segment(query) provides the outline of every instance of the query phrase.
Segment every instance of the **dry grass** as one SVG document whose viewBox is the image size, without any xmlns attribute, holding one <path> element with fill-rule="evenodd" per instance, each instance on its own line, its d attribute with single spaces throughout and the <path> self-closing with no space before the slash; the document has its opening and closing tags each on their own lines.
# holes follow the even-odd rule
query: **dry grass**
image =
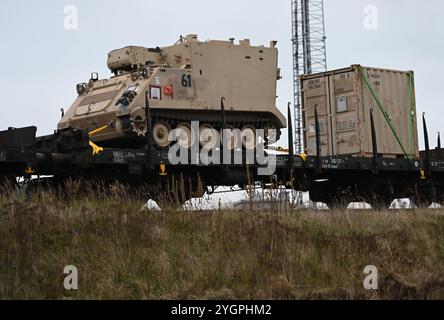
<svg viewBox="0 0 444 320">
<path fill-rule="evenodd" d="M 137 195 L 122 186 L 115 185 L 105 191 L 106 187 L 92 188 L 87 194 L 79 191 L 68 197 L 62 192 L 47 191 L 35 192 L 25 197 L 6 195 L 0 196 L 0 298 L 9 299 L 272 299 L 414 299 L 444 298 L 444 218 L 443 211 L 375 212 L 332 212 L 298 211 L 186 213 L 171 209 L 159 213 L 142 211 L 144 195 Z M 370 292 L 363 289 L 364 269 L 368 265 L 378 266 L 380 274 L 380 290 Z M 79 271 L 79 290 L 74 292 L 63 289 L 63 268 L 68 265 L 76 265 Z M 72 190 L 78 188 L 74 182 L 65 187 Z"/>
</svg>

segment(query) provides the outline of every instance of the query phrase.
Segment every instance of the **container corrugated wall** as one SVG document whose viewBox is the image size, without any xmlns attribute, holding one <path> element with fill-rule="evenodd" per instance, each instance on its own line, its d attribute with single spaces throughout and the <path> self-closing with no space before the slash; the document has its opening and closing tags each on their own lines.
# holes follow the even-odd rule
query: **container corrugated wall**
<svg viewBox="0 0 444 320">
<path fill-rule="evenodd" d="M 416 109 L 413 72 L 409 72 L 363 67 L 355 65 L 349 68 L 301 77 L 302 89 L 306 154 L 316 155 L 315 107 L 318 109 L 320 127 L 322 156 L 340 156 L 344 155 L 370 157 L 373 155 L 371 135 L 370 113 L 373 109 L 378 145 L 378 152 L 381 156 L 392 158 L 410 156 L 417 158 L 419 154 L 416 115 Z M 397 134 L 395 135 L 384 115 L 381 107 L 386 111 L 389 116 Z M 377 103 L 372 90 L 381 102 L 381 106 Z"/>
</svg>

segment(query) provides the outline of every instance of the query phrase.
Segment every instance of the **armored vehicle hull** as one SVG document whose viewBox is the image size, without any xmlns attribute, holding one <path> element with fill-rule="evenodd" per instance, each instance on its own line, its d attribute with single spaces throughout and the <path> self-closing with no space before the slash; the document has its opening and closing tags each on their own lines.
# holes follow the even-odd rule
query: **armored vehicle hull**
<svg viewBox="0 0 444 320">
<path fill-rule="evenodd" d="M 93 75 L 90 82 L 77 85 L 78 98 L 59 123 L 58 130 L 64 130 L 69 128 L 95 130 L 102 128 L 94 135 L 93 140 L 105 146 L 128 146 L 137 147 L 143 143 L 148 128 L 145 115 L 145 96 L 148 95 L 153 119 L 153 136 L 157 147 L 166 148 L 170 145 L 168 135 L 172 129 L 181 128 L 187 133 L 191 133 L 189 140 L 185 139 L 190 145 L 193 139 L 193 134 L 190 130 L 191 121 L 199 121 L 202 129 L 221 130 L 220 113 L 220 98 L 226 97 L 227 127 L 254 134 L 255 129 L 281 129 L 285 127 L 286 120 L 276 107 L 276 88 L 280 73 L 278 66 L 278 53 L 275 42 L 271 42 L 270 47 L 260 46 L 251 46 L 249 40 L 244 40 L 235 45 L 234 40 L 200 42 L 194 34 L 179 40 L 174 46 L 151 49 L 139 47 L 128 47 L 110 52 L 108 59 L 108 66 L 115 75 L 108 79 L 99 80 L 97 75 Z"/>
</svg>

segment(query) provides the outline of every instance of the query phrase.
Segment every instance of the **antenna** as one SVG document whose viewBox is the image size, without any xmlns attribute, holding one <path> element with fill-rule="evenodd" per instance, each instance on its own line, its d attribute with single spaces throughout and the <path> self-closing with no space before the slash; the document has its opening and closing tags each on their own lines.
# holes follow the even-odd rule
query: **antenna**
<svg viewBox="0 0 444 320">
<path fill-rule="evenodd" d="M 325 29 L 325 21 L 323 0 L 291 0 L 292 10 L 292 41 L 293 45 L 294 91 L 295 147 L 297 153 L 304 153 L 303 125 L 302 102 L 300 76 L 319 72 L 323 72 L 327 70 L 326 42 Z"/>
</svg>

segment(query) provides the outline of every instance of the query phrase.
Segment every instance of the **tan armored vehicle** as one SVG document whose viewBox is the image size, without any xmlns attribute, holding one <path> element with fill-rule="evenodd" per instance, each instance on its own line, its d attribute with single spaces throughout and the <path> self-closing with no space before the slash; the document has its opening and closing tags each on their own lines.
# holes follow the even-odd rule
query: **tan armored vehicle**
<svg viewBox="0 0 444 320">
<path fill-rule="evenodd" d="M 145 113 L 145 95 L 148 94 L 153 118 L 153 138 L 158 148 L 167 148 L 170 144 L 167 137 L 171 129 L 181 128 L 188 136 L 180 140 L 186 146 L 191 145 L 195 137 L 191 132 L 190 121 L 200 121 L 200 132 L 210 129 L 221 130 L 221 97 L 225 97 L 227 127 L 251 133 L 258 129 L 280 129 L 285 127 L 286 120 L 276 107 L 276 88 L 280 73 L 278 66 L 278 52 L 275 41 L 271 42 L 269 47 L 251 45 L 249 39 L 235 43 L 233 38 L 228 41 L 199 41 L 195 34 L 182 38 L 173 46 L 153 49 L 132 46 L 110 52 L 108 56 L 108 66 L 115 76 L 108 79 L 99 80 L 95 73 L 89 82 L 77 85 L 78 98 L 63 117 L 58 126 L 59 130 L 70 128 L 86 129 L 93 131 L 102 128 L 92 139 L 103 146 L 138 147 L 143 143 L 147 128 Z"/>
</svg>

